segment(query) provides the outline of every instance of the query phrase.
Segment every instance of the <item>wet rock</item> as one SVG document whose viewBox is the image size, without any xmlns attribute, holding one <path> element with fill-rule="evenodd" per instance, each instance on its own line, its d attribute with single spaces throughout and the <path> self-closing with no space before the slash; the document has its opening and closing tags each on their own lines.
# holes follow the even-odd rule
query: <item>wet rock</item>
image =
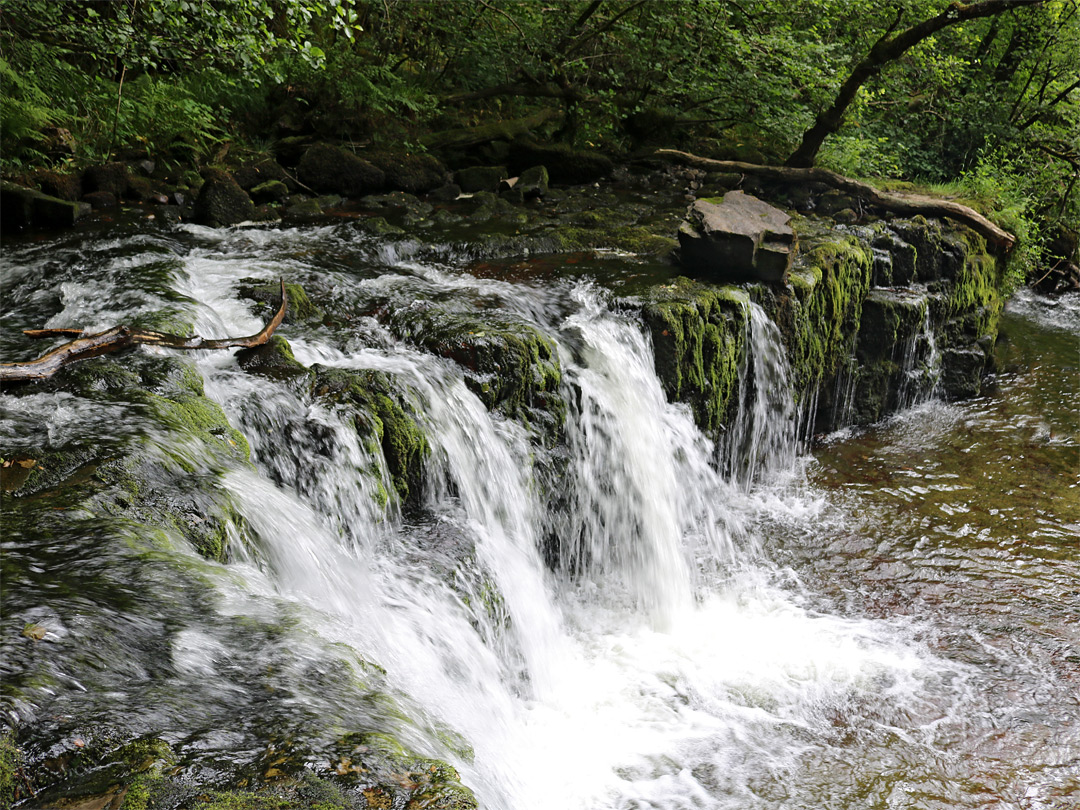
<svg viewBox="0 0 1080 810">
<path fill-rule="evenodd" d="M 270 318 L 280 305 L 280 285 L 276 282 L 268 282 L 260 279 L 246 278 L 240 281 L 237 290 L 239 296 L 258 303 L 255 312 L 259 317 Z M 324 311 L 313 303 L 302 286 L 295 283 L 286 283 L 285 286 L 288 303 L 284 323 L 314 322 L 321 323 L 325 317 Z"/>
<path fill-rule="evenodd" d="M 883 251 L 888 258 L 888 262 L 875 263 L 874 284 L 879 286 L 908 285 L 914 280 L 917 255 L 917 250 L 891 230 L 892 229 L 876 232 L 872 239 L 872 247 L 877 251 Z"/>
<path fill-rule="evenodd" d="M 514 187 L 524 199 L 531 199 L 544 196 L 548 193 L 549 173 L 545 166 L 541 165 L 528 168 L 523 171 Z"/>
<path fill-rule="evenodd" d="M 385 184 L 385 173 L 375 165 L 339 147 L 321 143 L 316 144 L 305 151 L 297 169 L 299 180 L 317 192 L 341 194 L 346 197 L 359 197 L 382 189 Z"/>
<path fill-rule="evenodd" d="M 362 441 L 372 448 L 376 445 L 380 448 L 393 489 L 401 503 L 418 503 L 422 493 L 426 458 L 430 451 L 426 437 L 412 408 L 390 375 L 374 371 L 353 371 L 316 366 L 311 369 L 316 375 L 311 387 L 314 395 L 350 409 L 353 413 L 355 428 Z M 377 470 L 371 470 L 377 481 L 381 478 Z M 384 492 L 382 496 L 384 505 L 390 494 Z"/>
<path fill-rule="evenodd" d="M 720 282 L 747 281 L 782 282 L 792 264 L 796 242 L 788 214 L 740 191 L 727 193 L 722 200 L 698 200 L 691 205 L 686 219 L 679 228 L 680 262 L 691 273 Z"/>
<path fill-rule="evenodd" d="M 265 159 L 243 164 L 232 173 L 239 187 L 252 194 L 255 187 L 274 181 L 285 184 L 289 192 L 297 191 L 298 187 L 282 166 L 272 159 Z"/>
<path fill-rule="evenodd" d="M 194 217 L 196 222 L 213 227 L 227 226 L 252 219 L 255 212 L 255 205 L 249 196 L 236 182 L 228 172 L 218 169 L 206 169 L 203 173 L 204 182 L 194 203 Z"/>
<path fill-rule="evenodd" d="M 708 434 L 715 435 L 727 419 L 738 388 L 738 373 L 745 347 L 746 315 L 749 299 L 744 291 L 730 286 L 716 287 L 681 278 L 670 284 L 656 287 L 649 291 L 642 314 L 652 336 L 657 372 L 671 401 L 688 403 L 700 428 Z"/>
<path fill-rule="evenodd" d="M 433 190 L 428 194 L 428 198 L 432 201 L 437 202 L 454 202 L 462 193 L 462 188 L 455 183 L 449 183 Z"/>
<path fill-rule="evenodd" d="M 384 173 L 386 187 L 414 194 L 428 192 L 445 184 L 447 179 L 447 170 L 437 158 L 428 154 L 416 154 L 400 152 L 369 151 L 365 153 L 366 159 Z"/>
<path fill-rule="evenodd" d="M 283 182 L 279 180 L 270 180 L 250 188 L 249 194 L 257 204 L 272 202 L 278 202 L 286 198 L 290 192 L 288 186 Z"/>
<path fill-rule="evenodd" d="M 829 190 L 820 195 L 817 203 L 816 210 L 821 215 L 833 217 L 840 212 L 849 209 L 857 209 L 859 205 L 858 200 L 852 196 L 836 190 Z"/>
<path fill-rule="evenodd" d="M 117 196 L 107 191 L 98 191 L 85 194 L 82 199 L 84 203 L 89 204 L 93 210 L 106 209 L 110 209 L 118 207 L 119 203 Z"/>
<path fill-rule="evenodd" d="M 302 220 L 315 218 L 321 216 L 324 210 L 318 199 L 302 198 L 288 205 L 284 213 L 285 218 Z"/>
<path fill-rule="evenodd" d="M 46 169 L 41 169 L 34 172 L 31 178 L 44 194 L 68 201 L 76 201 L 80 199 L 82 190 L 79 175 L 63 173 Z"/>
<path fill-rule="evenodd" d="M 508 177 L 506 166 L 479 166 L 459 170 L 454 173 L 454 182 L 461 187 L 463 193 L 473 193 L 481 191 L 495 192 L 499 190 L 500 182 Z"/>
<path fill-rule="evenodd" d="M 987 369 L 987 356 L 980 348 L 948 348 L 942 351 L 942 366 L 941 389 L 947 399 L 956 400 L 977 396 L 981 390 L 983 377 Z"/>
<path fill-rule="evenodd" d="M 71 225 L 90 212 L 90 206 L 84 202 L 72 202 L 47 195 L 34 189 L 30 189 L 7 181 L 0 181 L 0 229 L 6 232 L 13 232 L 32 227 L 65 227 Z"/>
</svg>

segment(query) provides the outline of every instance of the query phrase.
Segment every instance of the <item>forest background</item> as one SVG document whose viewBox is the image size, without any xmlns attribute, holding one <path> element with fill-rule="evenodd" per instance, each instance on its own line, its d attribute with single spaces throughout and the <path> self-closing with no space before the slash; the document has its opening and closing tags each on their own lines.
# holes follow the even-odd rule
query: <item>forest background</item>
<svg viewBox="0 0 1080 810">
<path fill-rule="evenodd" d="M 916 187 L 971 204 L 1020 237 L 1012 266 L 1031 280 L 1055 257 L 1076 258 L 1080 208 L 1080 0 L 988 0 L 967 4 L 927 0 L 580 0 L 68 0 L 3 0 L 0 11 L 0 172 L 16 180 L 41 167 L 70 170 L 141 151 L 165 166 L 201 168 L 228 159 L 272 152 L 276 140 L 306 133 L 356 146 L 392 146 L 420 153 L 439 144 L 437 133 L 527 119 L 544 138 L 629 159 L 663 146 L 684 149 L 703 156 L 765 164 L 818 165 L 895 190 Z M 819 142 L 807 151 L 806 133 Z"/>
</svg>

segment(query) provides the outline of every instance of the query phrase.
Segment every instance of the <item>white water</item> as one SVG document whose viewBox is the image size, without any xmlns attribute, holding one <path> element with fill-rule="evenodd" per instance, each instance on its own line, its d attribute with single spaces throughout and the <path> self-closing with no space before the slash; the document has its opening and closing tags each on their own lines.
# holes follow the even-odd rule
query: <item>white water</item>
<svg viewBox="0 0 1080 810">
<path fill-rule="evenodd" d="M 567 427 L 568 463 L 563 498 L 549 503 L 534 479 L 534 450 L 522 426 L 490 414 L 465 385 L 459 368 L 382 335 L 376 347 L 344 347 L 310 333 L 292 341 L 300 362 L 392 373 L 408 391 L 433 446 L 426 509 L 435 537 L 449 534 L 474 551 L 476 562 L 443 576 L 424 557 L 424 530 L 376 509 L 369 472 L 386 466 L 365 452 L 339 413 L 239 371 L 219 354 L 199 360 L 209 392 L 250 439 L 259 473 L 237 472 L 228 482 L 258 541 L 239 570 L 310 610 L 309 621 L 328 642 L 344 642 L 385 669 L 418 727 L 399 731 L 417 748 L 453 760 L 487 809 L 811 807 L 783 797 L 788 781 L 805 781 L 831 746 L 838 717 L 891 731 L 930 749 L 940 710 L 924 697 L 931 683 L 959 675 L 920 646 L 909 627 L 818 614 L 802 606 L 798 585 L 764 557 L 757 518 L 810 522 L 820 506 L 811 493 L 788 487 L 751 487 L 765 475 L 794 467 L 796 416 L 774 327 L 757 307 L 751 311 L 752 368 L 745 371 L 739 421 L 724 451 L 731 481 L 715 473 L 715 448 L 696 430 L 687 411 L 665 402 L 645 336 L 632 322 L 610 312 L 594 289 L 580 287 L 563 295 L 556 308 L 518 300 L 507 308 L 545 330 L 557 341 L 571 405 Z M 223 255 L 196 252 L 187 261 L 180 291 L 197 301 L 200 335 L 251 334 L 259 324 L 233 296 L 235 280 L 252 273 L 250 265 Z M 341 283 L 384 287 L 423 283 L 431 290 L 528 296 L 529 289 L 501 290 L 498 284 L 411 263 L 407 274 Z M 546 569 L 538 549 L 544 524 L 564 538 L 555 572 Z M 467 740 L 476 753 L 470 761 L 445 750 L 434 731 L 448 727 Z M 504 600 L 491 611 L 481 604 L 488 579 Z"/>
</svg>

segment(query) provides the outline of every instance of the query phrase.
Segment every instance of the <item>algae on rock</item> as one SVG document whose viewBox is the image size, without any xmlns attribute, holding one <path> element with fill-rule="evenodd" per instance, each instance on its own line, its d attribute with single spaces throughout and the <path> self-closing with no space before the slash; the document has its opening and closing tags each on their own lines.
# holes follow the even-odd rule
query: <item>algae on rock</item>
<svg viewBox="0 0 1080 810">
<path fill-rule="evenodd" d="M 680 277 L 673 284 L 654 287 L 647 296 L 642 313 L 651 334 L 657 371 L 669 400 L 689 404 L 698 425 L 707 433 L 714 434 L 725 424 L 736 399 L 739 383 L 739 370 L 744 352 L 749 298 L 745 291 L 733 286 L 712 286 Z"/>
</svg>

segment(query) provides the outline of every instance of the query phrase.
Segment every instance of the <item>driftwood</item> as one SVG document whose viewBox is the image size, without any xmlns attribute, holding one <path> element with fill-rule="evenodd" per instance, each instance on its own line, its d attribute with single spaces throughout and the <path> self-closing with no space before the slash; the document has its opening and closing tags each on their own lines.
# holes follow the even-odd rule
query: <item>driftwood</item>
<svg viewBox="0 0 1080 810">
<path fill-rule="evenodd" d="M 802 168 L 786 166 L 769 166 L 733 161 L 715 160 L 672 149 L 658 149 L 655 154 L 688 165 L 712 171 L 751 174 L 778 181 L 819 182 L 857 196 L 878 207 L 900 214 L 945 217 L 964 224 L 987 239 L 993 245 L 1007 252 L 1015 244 L 1015 236 L 1001 228 L 970 207 L 957 203 L 928 196 L 882 191 L 868 184 L 851 179 L 824 168 Z"/>
<path fill-rule="evenodd" d="M 198 336 L 186 337 L 124 326 L 120 326 L 96 333 L 86 334 L 82 329 L 46 329 L 24 330 L 24 334 L 32 338 L 74 337 L 75 338 L 32 361 L 0 364 L 0 382 L 5 383 L 38 380 L 49 378 L 65 365 L 138 345 L 146 345 L 185 350 L 194 350 L 255 347 L 266 343 L 282 322 L 287 310 L 287 296 L 283 280 L 281 286 L 281 304 L 273 317 L 259 333 L 248 337 L 207 339 Z"/>
</svg>

